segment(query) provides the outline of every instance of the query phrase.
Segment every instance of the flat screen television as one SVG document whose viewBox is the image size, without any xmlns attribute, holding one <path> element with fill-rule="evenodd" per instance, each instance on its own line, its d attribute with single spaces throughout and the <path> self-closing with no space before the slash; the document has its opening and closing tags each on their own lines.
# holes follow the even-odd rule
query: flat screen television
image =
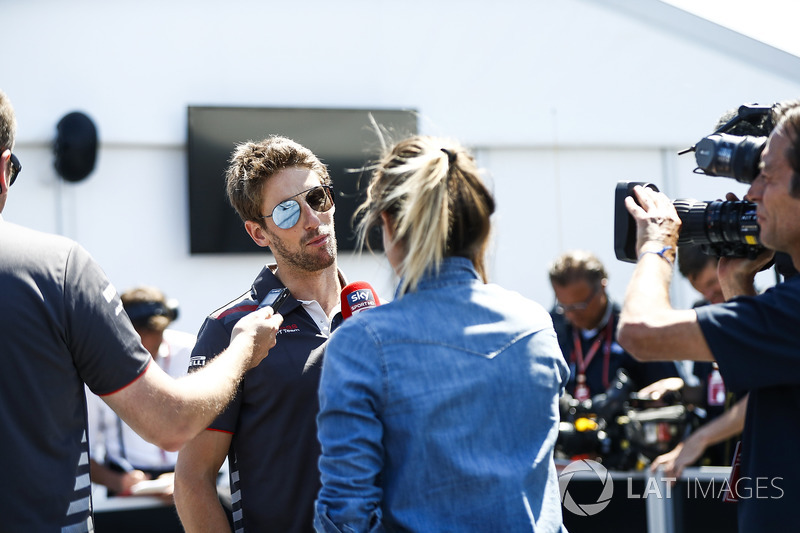
<svg viewBox="0 0 800 533">
<path fill-rule="evenodd" d="M 228 202 L 225 191 L 224 173 L 236 144 L 250 140 L 261 140 L 273 134 L 289 137 L 312 150 L 327 166 L 333 182 L 336 206 L 336 232 L 339 250 L 353 250 L 356 243 L 351 218 L 363 198 L 363 191 L 369 176 L 365 173 L 351 170 L 362 168 L 380 155 L 380 141 L 370 116 L 396 140 L 417 133 L 417 113 L 413 110 L 389 109 L 284 108 L 188 106 L 188 175 L 190 231 L 190 250 L 192 254 L 214 254 L 264 252 L 249 237 L 243 227 L 243 223 Z"/>
</svg>

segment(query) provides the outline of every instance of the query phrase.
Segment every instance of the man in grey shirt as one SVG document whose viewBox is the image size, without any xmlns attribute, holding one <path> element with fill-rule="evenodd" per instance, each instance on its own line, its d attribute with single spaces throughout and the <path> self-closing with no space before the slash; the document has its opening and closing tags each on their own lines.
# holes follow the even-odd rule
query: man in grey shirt
<svg viewBox="0 0 800 533">
<path fill-rule="evenodd" d="M 273 345 L 282 318 L 267 308 L 251 314 L 236 325 L 230 347 L 204 370 L 176 381 L 155 365 L 123 309 L 118 294 L 98 265 L 80 245 L 66 238 L 37 232 L 5 221 L 0 215 L 0 352 L 4 366 L 0 376 L 0 425 L 5 433 L 0 442 L 3 482 L 0 492 L 0 524 L 7 531 L 57 531 L 72 533 L 93 531 L 84 384 L 101 397 L 141 436 L 167 450 L 177 450 L 208 425 L 232 398 L 244 372 L 259 363 Z M 10 188 L 22 170 L 18 159 L 12 153 L 17 125 L 13 109 L 6 95 L 0 91 L 0 214 L 5 206 Z"/>
</svg>

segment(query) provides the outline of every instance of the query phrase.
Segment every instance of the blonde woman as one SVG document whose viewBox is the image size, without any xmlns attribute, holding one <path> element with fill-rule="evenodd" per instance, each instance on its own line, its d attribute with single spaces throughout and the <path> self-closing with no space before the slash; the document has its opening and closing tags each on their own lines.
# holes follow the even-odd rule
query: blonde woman
<svg viewBox="0 0 800 533">
<path fill-rule="evenodd" d="M 473 158 L 459 144 L 441 139 L 416 136 L 396 144 L 376 167 L 369 186 L 359 228 L 362 245 L 371 228 L 381 227 L 386 257 L 400 279 L 393 302 L 349 318 L 329 339 L 321 380 L 318 428 L 322 451 L 320 463 L 322 486 L 316 504 L 315 527 L 321 531 L 561 531 L 562 517 L 553 452 L 559 418 L 557 401 L 568 375 L 548 313 L 540 305 L 488 282 L 484 257 L 490 233 L 494 199 L 482 181 Z"/>
</svg>

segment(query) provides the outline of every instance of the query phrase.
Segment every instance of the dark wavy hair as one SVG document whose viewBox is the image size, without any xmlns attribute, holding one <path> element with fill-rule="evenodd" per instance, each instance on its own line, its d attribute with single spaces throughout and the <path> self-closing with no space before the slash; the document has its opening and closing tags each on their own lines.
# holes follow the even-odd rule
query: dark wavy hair
<svg viewBox="0 0 800 533">
<path fill-rule="evenodd" d="M 229 201 L 243 221 L 251 220 L 262 223 L 261 217 L 263 185 L 274 174 L 287 168 L 296 167 L 306 168 L 316 173 L 323 184 L 328 185 L 331 181 L 326 166 L 307 148 L 288 138 L 274 135 L 258 142 L 250 141 L 237 145 L 230 160 L 230 164 L 226 172 L 226 188 Z"/>
</svg>

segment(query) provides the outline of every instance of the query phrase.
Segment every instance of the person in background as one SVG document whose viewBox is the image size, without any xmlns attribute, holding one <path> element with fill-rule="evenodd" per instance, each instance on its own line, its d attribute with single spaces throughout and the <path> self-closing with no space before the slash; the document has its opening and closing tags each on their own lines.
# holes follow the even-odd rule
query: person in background
<svg viewBox="0 0 800 533">
<path fill-rule="evenodd" d="M 0 515 L 4 531 L 66 531 L 78 533 L 94 531 L 84 384 L 100 396 L 126 423 L 147 440 L 167 450 L 176 451 L 211 422 L 229 403 L 246 371 L 259 364 L 273 346 L 281 319 L 267 308 L 253 314 L 238 324 L 228 349 L 203 371 L 175 381 L 154 363 L 124 311 L 116 290 L 99 266 L 82 246 L 69 239 L 32 230 L 4 220 L 0 215 L 0 333 L 3 369 L 0 373 L 0 427 L 4 428 L 0 451 L 3 462 L 3 482 L 0 491 Z M 14 152 L 17 119 L 8 97 L 0 90 L 0 213 L 5 208 L 11 187 L 18 181 L 22 167 Z"/>
<path fill-rule="evenodd" d="M 619 305 L 613 302 L 607 294 L 608 278 L 605 267 L 596 255 L 586 250 L 572 250 L 559 255 L 550 265 L 548 274 L 556 299 L 556 304 L 551 314 L 561 350 L 570 370 L 570 376 L 566 388 L 567 394 L 582 402 L 607 391 L 617 375 L 618 369 L 623 369 L 638 389 L 664 378 L 675 376 L 674 365 L 667 363 L 654 363 L 646 364 L 638 362 L 619 345 L 616 338 L 616 331 L 620 310 Z"/>
<path fill-rule="evenodd" d="M 244 224 L 245 230 L 257 245 L 270 248 L 276 261 L 264 267 L 247 292 L 211 314 L 202 325 L 191 359 L 191 369 L 202 367 L 227 348 L 232 328 L 254 311 L 271 290 L 286 288 L 292 293 L 280 309 L 285 320 L 270 358 L 247 377 L 231 406 L 203 432 L 181 450 L 176 468 L 175 501 L 185 531 L 230 531 L 228 520 L 216 492 L 217 474 L 227 455 L 229 463 L 233 521 L 236 532 L 312 532 L 313 504 L 319 485 L 319 444 L 316 437 L 317 394 L 320 371 L 321 346 L 341 321 L 340 292 L 347 283 L 337 266 L 337 248 L 334 227 L 334 194 L 327 169 L 309 149 L 285 137 L 273 136 L 262 141 L 242 143 L 236 148 L 226 175 L 228 197 Z"/>
<path fill-rule="evenodd" d="M 680 244 L 678 252 L 678 269 L 682 276 L 687 279 L 695 290 L 702 295 L 702 299 L 695 301 L 692 307 L 698 307 L 702 305 L 721 303 L 725 301 L 717 273 L 719 257 L 707 254 L 703 251 L 700 245 L 692 244 Z"/>
<path fill-rule="evenodd" d="M 322 485 L 316 504 L 315 527 L 324 532 L 409 531 L 564 531 L 553 451 L 559 423 L 558 401 L 568 375 L 548 313 L 542 306 L 487 281 L 485 257 L 495 205 L 471 155 L 456 142 L 417 135 L 395 144 L 377 165 L 362 206 L 359 230 L 361 246 L 372 228 L 382 228 L 385 256 L 400 279 L 393 302 L 361 313 L 345 321 L 327 343 L 320 387 L 319 439 L 323 450 L 320 462 Z"/>
<path fill-rule="evenodd" d="M 149 493 L 172 501 L 174 469 L 178 454 L 173 451 L 167 451 L 144 440 L 126 424 L 96 395 L 89 393 L 87 397 L 89 422 L 90 464 L 92 481 L 107 487 L 109 496 L 130 494 L 133 486 L 142 481 L 159 478 L 163 483 L 152 489 Z M 178 309 L 157 287 L 141 286 L 126 290 L 121 296 L 123 306 L 142 342 L 156 364 L 170 376 L 177 378 L 186 374 L 192 349 L 196 340 L 195 335 L 167 328 L 177 317 Z"/>
</svg>

